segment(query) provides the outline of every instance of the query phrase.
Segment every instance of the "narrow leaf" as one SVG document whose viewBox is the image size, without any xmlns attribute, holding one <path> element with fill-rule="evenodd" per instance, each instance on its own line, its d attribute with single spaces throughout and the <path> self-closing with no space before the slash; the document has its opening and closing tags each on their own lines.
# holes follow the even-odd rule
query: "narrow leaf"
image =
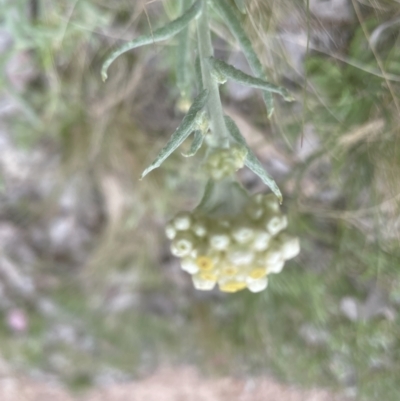
<svg viewBox="0 0 400 401">
<path fill-rule="evenodd" d="M 265 74 L 261 63 L 252 46 L 250 41 L 242 27 L 240 20 L 232 7 L 224 0 L 213 0 L 213 3 L 217 11 L 221 16 L 236 39 L 239 43 L 242 50 L 254 74 L 259 78 L 265 78 Z M 263 98 L 266 105 L 269 119 L 272 115 L 274 110 L 273 98 L 271 93 L 267 92 L 263 92 Z"/>
<path fill-rule="evenodd" d="M 189 80 L 188 71 L 190 71 L 189 62 L 189 48 L 188 44 L 189 34 L 189 30 L 186 26 L 178 35 L 178 46 L 176 50 L 177 70 L 177 85 L 180 91 L 181 96 L 185 98 L 189 95 L 190 90 L 189 87 L 190 83 Z"/>
<path fill-rule="evenodd" d="M 278 198 L 280 203 L 282 203 L 283 198 L 280 190 L 275 182 L 267 173 L 261 163 L 256 156 L 248 146 L 245 140 L 241 134 L 236 124 L 229 116 L 225 116 L 225 122 L 228 130 L 234 140 L 239 144 L 245 147 L 248 152 L 245 161 L 245 165 L 257 175 L 261 178 L 261 179 L 272 191 Z"/>
<path fill-rule="evenodd" d="M 181 154 L 185 157 L 191 157 L 195 155 L 200 148 L 203 142 L 204 137 L 201 131 L 200 130 L 196 130 L 194 134 L 194 136 L 190 149 L 188 153 L 183 153 Z"/>
<path fill-rule="evenodd" d="M 199 86 L 200 90 L 203 90 L 203 82 L 202 75 L 201 64 L 199 56 L 197 56 L 195 63 L 195 69 L 196 79 L 198 83 L 198 88 Z"/>
<path fill-rule="evenodd" d="M 280 94 L 285 100 L 290 101 L 294 100 L 286 88 L 281 87 L 268 82 L 263 79 L 254 77 L 247 74 L 237 69 L 231 65 L 224 62 L 213 57 L 209 57 L 208 61 L 212 69 L 212 73 L 216 75 L 216 80 L 221 80 L 221 77 L 225 78 L 225 81 L 228 78 L 233 80 L 241 84 L 269 92 Z"/>
<path fill-rule="evenodd" d="M 107 78 L 107 71 L 109 67 L 116 58 L 122 54 L 128 51 L 141 46 L 166 40 L 172 37 L 185 28 L 189 23 L 193 19 L 200 15 L 202 8 L 202 0 L 197 0 L 183 15 L 164 26 L 147 35 L 140 36 L 132 41 L 125 44 L 111 54 L 103 64 L 101 74 L 104 82 Z"/>
<path fill-rule="evenodd" d="M 160 152 L 153 163 L 147 168 L 143 171 L 141 178 L 142 179 L 151 171 L 159 167 L 175 149 L 177 149 L 190 134 L 195 126 L 197 120 L 197 116 L 199 112 L 203 109 L 207 101 L 208 95 L 207 90 L 203 90 L 196 98 L 179 126 L 173 134 L 168 142 L 165 146 Z"/>
<path fill-rule="evenodd" d="M 178 44 L 176 50 L 176 55 L 177 85 L 180 91 L 181 97 L 185 99 L 189 96 L 190 90 L 189 74 L 190 68 L 189 64 L 190 62 L 189 35 L 189 28 L 187 25 L 182 31 L 177 34 Z M 179 12 L 183 14 L 185 11 L 185 1 L 181 0 L 179 6 Z"/>
</svg>

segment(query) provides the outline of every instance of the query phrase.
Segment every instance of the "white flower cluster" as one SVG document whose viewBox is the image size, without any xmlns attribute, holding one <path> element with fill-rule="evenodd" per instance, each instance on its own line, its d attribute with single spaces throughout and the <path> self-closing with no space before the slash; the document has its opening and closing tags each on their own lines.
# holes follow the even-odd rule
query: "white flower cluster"
<svg viewBox="0 0 400 401">
<path fill-rule="evenodd" d="M 192 213 L 186 212 L 181 212 L 169 222 L 166 228 L 166 235 L 171 241 L 171 252 L 181 259 L 181 265 L 182 269 L 192 275 L 193 285 L 200 290 L 212 290 L 217 283 L 222 292 L 235 292 L 247 288 L 253 292 L 260 292 L 266 288 L 268 282 L 267 275 L 273 273 L 279 273 L 283 268 L 285 261 L 296 256 L 300 250 L 298 238 L 293 237 L 284 232 L 287 225 L 287 217 L 280 212 L 280 207 L 274 195 L 263 196 L 259 194 L 250 198 L 241 214 L 232 216 L 210 216 L 196 211 Z"/>
</svg>

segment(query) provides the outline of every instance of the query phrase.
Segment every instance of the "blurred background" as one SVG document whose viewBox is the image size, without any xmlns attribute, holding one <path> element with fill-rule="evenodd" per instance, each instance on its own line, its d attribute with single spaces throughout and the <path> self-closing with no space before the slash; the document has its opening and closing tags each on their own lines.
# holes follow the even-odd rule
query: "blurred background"
<svg viewBox="0 0 400 401">
<path fill-rule="evenodd" d="M 199 169 L 202 154 L 185 160 L 178 151 L 143 181 L 137 180 L 182 119 L 175 73 L 177 41 L 141 48 L 123 55 L 111 66 L 106 84 L 100 78 L 101 64 L 113 48 L 178 16 L 176 0 L 144 0 L 1 0 L 0 15 L 0 400 L 139 400 L 197 400 L 399 400 L 400 383 L 400 0 L 248 0 L 244 25 L 272 81 L 289 87 L 297 101 L 286 105 L 276 98 L 276 112 L 269 122 L 260 93 L 228 82 L 221 90 L 226 113 L 231 115 L 284 194 L 283 208 L 289 219 L 289 231 L 300 238 L 302 253 L 271 280 L 266 292 L 228 294 L 194 291 L 190 279 L 169 252 L 163 225 L 178 211 L 195 207 L 205 185 Z M 216 55 L 245 71 L 249 69 L 232 35 L 216 16 L 212 23 Z M 238 177 L 250 192 L 268 192 L 257 177 L 243 169 Z"/>
</svg>

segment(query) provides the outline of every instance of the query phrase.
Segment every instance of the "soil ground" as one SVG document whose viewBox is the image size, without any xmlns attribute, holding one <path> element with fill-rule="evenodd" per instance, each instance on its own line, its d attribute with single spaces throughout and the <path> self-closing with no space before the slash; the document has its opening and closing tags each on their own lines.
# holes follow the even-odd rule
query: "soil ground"
<svg viewBox="0 0 400 401">
<path fill-rule="evenodd" d="M 20 378 L 9 376 L 3 376 L 0 380 L 0 400 L 5 401 L 229 401 L 344 401 L 344 398 L 321 389 L 303 390 L 294 387 L 283 385 L 268 377 L 246 380 L 228 377 L 218 379 L 202 377 L 193 367 L 163 367 L 150 376 L 138 381 L 122 384 L 117 384 L 104 388 L 92 390 L 84 395 L 74 395 L 65 389 L 57 386 L 25 378 Z"/>
</svg>

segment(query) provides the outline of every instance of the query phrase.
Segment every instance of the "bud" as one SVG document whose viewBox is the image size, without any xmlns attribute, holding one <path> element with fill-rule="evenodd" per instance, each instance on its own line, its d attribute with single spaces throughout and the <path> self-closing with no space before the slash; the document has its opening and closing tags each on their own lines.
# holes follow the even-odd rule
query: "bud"
<svg viewBox="0 0 400 401">
<path fill-rule="evenodd" d="M 246 208 L 246 213 L 251 220 L 260 220 L 264 213 L 264 212 L 263 208 L 257 205 L 251 204 Z"/>
<path fill-rule="evenodd" d="M 210 236 L 209 242 L 211 247 L 216 250 L 226 250 L 228 247 L 230 243 L 230 239 L 228 235 L 224 234 L 217 234 Z"/>
<path fill-rule="evenodd" d="M 233 231 L 232 235 L 233 237 L 238 243 L 243 244 L 247 243 L 251 241 L 254 235 L 254 230 L 248 227 L 238 227 Z"/>
<path fill-rule="evenodd" d="M 187 230 L 190 228 L 191 224 L 191 217 L 189 213 L 187 212 L 180 212 L 173 220 L 173 224 L 176 230 L 183 231 Z"/>
<path fill-rule="evenodd" d="M 262 203 L 267 211 L 274 213 L 278 213 L 280 209 L 280 206 L 278 201 L 275 195 L 273 194 L 269 194 L 265 196 L 264 196 L 262 200 Z"/>
<path fill-rule="evenodd" d="M 174 226 L 170 223 L 168 223 L 165 228 L 165 233 L 167 238 L 171 240 L 173 240 L 175 238 L 176 234 L 176 230 Z"/>
<path fill-rule="evenodd" d="M 204 167 L 206 171 L 210 176 L 214 180 L 218 181 L 224 178 L 231 176 L 238 170 L 244 166 L 244 161 L 247 154 L 247 150 L 243 147 L 238 145 L 234 145 L 229 148 L 223 149 L 219 148 L 213 151 L 208 157 L 205 163 Z"/>
<path fill-rule="evenodd" d="M 200 222 L 197 222 L 193 224 L 191 228 L 195 235 L 199 237 L 205 237 L 207 233 L 207 230 L 205 225 Z"/>
</svg>

